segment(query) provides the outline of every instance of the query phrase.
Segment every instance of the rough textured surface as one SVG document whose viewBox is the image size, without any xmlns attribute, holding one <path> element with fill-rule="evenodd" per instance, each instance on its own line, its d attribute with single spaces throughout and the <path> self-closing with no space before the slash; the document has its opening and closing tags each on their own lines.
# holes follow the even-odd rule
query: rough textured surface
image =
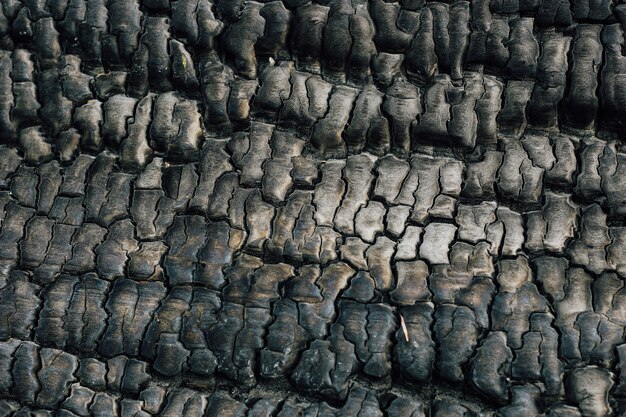
<svg viewBox="0 0 626 417">
<path fill-rule="evenodd" d="M 626 138 L 626 4 L 605 0 L 484 0 L 447 2 L 415 0 L 0 0 L 0 416 L 175 416 L 258 417 L 325 416 L 411 417 L 626 416 L 626 155 L 623 142 Z"/>
</svg>

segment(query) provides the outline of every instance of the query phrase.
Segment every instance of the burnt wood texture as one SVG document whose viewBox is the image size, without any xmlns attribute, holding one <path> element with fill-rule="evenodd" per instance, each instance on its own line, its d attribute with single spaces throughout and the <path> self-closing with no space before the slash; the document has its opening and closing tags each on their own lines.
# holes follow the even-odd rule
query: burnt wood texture
<svg viewBox="0 0 626 417">
<path fill-rule="evenodd" d="M 626 24 L 626 4 L 619 0 L 476 0 L 472 1 L 376 0 L 0 0 L 0 416 L 31 417 L 263 417 L 581 417 L 626 416 Z"/>
</svg>

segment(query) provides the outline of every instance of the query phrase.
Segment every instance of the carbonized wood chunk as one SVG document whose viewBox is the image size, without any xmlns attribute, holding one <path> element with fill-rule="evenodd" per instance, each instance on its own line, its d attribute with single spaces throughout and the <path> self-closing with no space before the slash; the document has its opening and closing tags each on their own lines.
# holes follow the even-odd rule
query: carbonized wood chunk
<svg viewBox="0 0 626 417">
<path fill-rule="evenodd" d="M 596 93 L 598 86 L 598 73 L 603 60 L 602 47 L 600 40 L 601 25 L 580 24 L 576 28 L 572 53 L 573 61 L 570 67 L 570 74 L 569 78 L 570 86 L 569 94 L 565 101 L 566 117 L 567 122 L 576 127 L 585 128 L 595 123 L 596 116 L 598 111 L 599 103 Z"/>
<path fill-rule="evenodd" d="M 542 50 L 537 69 L 537 78 L 531 98 L 527 106 L 529 123 L 538 127 L 555 127 L 559 119 L 559 106 L 565 93 L 567 78 L 568 56 L 571 38 L 558 33 L 546 32 L 541 37 Z"/>
<path fill-rule="evenodd" d="M 344 86 L 337 86 L 333 90 L 328 103 L 328 111 L 324 117 L 319 119 L 312 128 L 310 141 L 315 150 L 325 155 L 345 155 L 345 143 L 341 135 L 349 121 L 353 106 L 357 98 L 358 93 L 356 89 Z"/>
<path fill-rule="evenodd" d="M 426 381 L 432 374 L 435 361 L 435 346 L 431 329 L 434 306 L 430 303 L 417 303 L 409 307 L 404 307 L 399 311 L 400 317 L 400 321 L 405 323 L 406 333 L 405 335 L 401 325 L 396 331 L 396 338 L 398 341 L 394 349 L 394 362 L 401 366 L 401 372 L 409 378 L 416 381 Z"/>
<path fill-rule="evenodd" d="M 385 208 L 380 202 L 370 201 L 367 205 L 362 207 L 357 213 L 355 219 L 355 231 L 365 242 L 373 243 L 376 236 L 383 233 L 385 225 L 384 222 Z"/>
<path fill-rule="evenodd" d="M 578 174 L 576 178 L 575 193 L 579 196 L 586 200 L 592 200 L 602 195 L 601 183 L 602 185 L 602 178 L 600 172 L 600 160 L 606 146 L 604 142 L 592 137 L 581 141 L 581 150 L 578 152 L 580 161 L 578 169 Z"/>
<path fill-rule="evenodd" d="M 593 204 L 585 208 L 582 213 L 577 233 L 575 238 L 569 246 L 568 250 L 572 263 L 584 266 L 594 273 L 600 273 L 609 267 L 606 258 L 606 248 L 611 242 L 608 234 L 609 230 L 606 224 L 607 216 L 599 205 Z"/>
<path fill-rule="evenodd" d="M 615 216 L 623 216 L 626 212 L 626 194 L 624 194 L 624 187 L 626 184 L 626 154 L 616 151 L 615 143 L 611 142 L 606 145 L 598 169 L 602 179 L 601 186 L 603 193 L 606 197 L 609 208 L 610 215 Z"/>
<path fill-rule="evenodd" d="M 590 366 L 574 370 L 567 380 L 567 384 L 570 389 L 569 394 L 570 399 L 578 405 L 585 417 L 593 417 L 611 414 L 612 410 L 608 402 L 608 394 L 613 385 L 612 379 L 613 375 L 605 369 Z"/>
<path fill-rule="evenodd" d="M 385 95 L 378 91 L 373 85 L 367 84 L 357 98 L 351 119 L 349 124 L 345 131 L 346 143 L 350 151 L 360 151 L 365 148 L 370 151 L 378 155 L 383 154 L 389 151 L 391 144 L 391 136 L 387 119 L 383 116 L 382 107 Z"/>
<path fill-rule="evenodd" d="M 41 385 L 41 391 L 38 393 L 36 403 L 40 406 L 46 408 L 51 408 L 58 407 L 63 399 L 68 396 L 70 383 L 75 381 L 74 373 L 78 367 L 78 361 L 76 357 L 65 352 L 54 349 L 43 348 L 40 350 L 41 364 L 41 368 L 37 374 L 39 380 Z"/>
<path fill-rule="evenodd" d="M 406 206 L 391 206 L 387 211 L 385 218 L 386 228 L 386 232 L 396 239 L 403 235 L 407 227 L 406 223 L 407 223 L 410 213 L 410 207 Z"/>
<path fill-rule="evenodd" d="M 471 379 L 477 390 L 493 400 L 500 402 L 505 403 L 509 400 L 507 379 L 510 373 L 510 364 L 513 358 L 513 354 L 506 344 L 506 335 L 502 332 L 490 332 L 476 351 L 476 356 L 472 359 L 471 370 Z"/>
<path fill-rule="evenodd" d="M 322 51 L 322 46 L 323 30 L 327 22 L 330 8 L 317 4 L 308 4 L 301 7 L 298 7 L 295 14 L 293 26 L 295 30 L 292 36 L 292 47 L 297 57 L 298 66 L 303 68 L 313 73 L 320 73 L 320 59 Z"/>
<path fill-rule="evenodd" d="M 562 253 L 565 251 L 568 240 L 574 237 L 574 233 L 577 227 L 578 207 L 574 205 L 570 196 L 566 195 L 551 193 L 545 193 L 545 202 L 542 211 L 535 211 L 526 214 L 527 218 L 527 240 L 525 246 L 532 251 L 540 251 L 545 250 L 551 252 Z"/>
<path fill-rule="evenodd" d="M 88 273 L 81 277 L 74 287 L 74 290 L 67 310 L 65 314 L 63 326 L 67 332 L 67 344 L 81 352 L 96 352 L 99 341 L 106 329 L 108 316 L 105 307 L 110 287 L 108 282 L 97 277 L 95 273 Z"/>
<path fill-rule="evenodd" d="M 383 107 L 384 112 L 391 118 L 390 127 L 392 145 L 392 149 L 401 155 L 408 155 L 412 147 L 412 139 L 413 131 L 417 125 L 417 118 L 423 111 L 421 101 L 421 91 L 417 87 L 403 79 L 398 77 L 386 91 L 386 97 Z"/>
<path fill-rule="evenodd" d="M 470 198 L 481 199 L 491 198 L 495 196 L 495 188 L 498 170 L 500 169 L 503 159 L 503 153 L 496 151 L 486 151 L 481 162 L 469 163 L 467 167 L 465 182 L 462 194 Z"/>
<path fill-rule="evenodd" d="M 66 295 L 73 295 L 75 286 L 79 280 L 75 277 L 65 276 L 59 278 L 56 282 L 46 288 L 43 294 L 43 307 L 40 313 L 39 323 L 35 332 L 35 339 L 38 343 L 50 345 L 61 349 L 65 348 L 68 338 L 68 333 L 65 322 L 65 316 L 69 308 L 71 299 Z"/>
<path fill-rule="evenodd" d="M 538 415 L 542 406 L 541 403 L 541 390 L 537 385 L 529 384 L 528 385 L 512 386 L 510 390 L 511 392 L 511 404 L 501 408 L 497 411 L 504 417 L 514 417 L 518 416 L 529 417 Z"/>
<path fill-rule="evenodd" d="M 496 212 L 497 204 L 489 202 L 485 202 L 478 205 L 472 206 L 460 204 L 455 221 L 459 225 L 458 234 L 458 239 L 472 243 L 477 243 L 482 240 L 487 240 L 488 226 L 496 221 Z"/>
<path fill-rule="evenodd" d="M 41 381 L 37 378 L 37 374 L 41 367 L 41 360 L 39 348 L 35 343 L 29 342 L 22 342 L 14 354 L 14 362 L 11 371 L 12 379 L 14 383 L 12 395 L 21 401 L 33 404 L 36 402 L 38 393 L 42 391 Z"/>
<path fill-rule="evenodd" d="M 88 407 L 96 393 L 92 390 L 76 383 L 71 385 L 69 397 L 62 403 L 62 407 L 80 416 L 90 415 Z"/>
<path fill-rule="evenodd" d="M 395 256 L 394 260 L 411 260 L 417 258 L 418 254 L 418 249 L 420 245 L 422 237 L 423 229 L 417 226 L 408 226 L 403 236 L 399 242 Z"/>
<path fill-rule="evenodd" d="M 513 80 L 508 83 L 504 93 L 504 102 L 503 107 L 497 117 L 497 122 L 502 130 L 516 134 L 520 134 L 525 128 L 527 124 L 527 118 L 526 111 L 534 86 L 534 81 L 517 81 Z"/>
<path fill-rule="evenodd" d="M 369 269 L 365 255 L 366 251 L 369 249 L 369 245 L 357 237 L 349 237 L 345 239 L 345 243 L 341 247 L 341 259 L 358 269 L 365 270 Z"/>
<path fill-rule="evenodd" d="M 378 236 L 374 245 L 371 246 L 367 249 L 366 254 L 367 262 L 371 273 L 376 282 L 376 288 L 382 291 L 387 291 L 395 286 L 395 278 L 392 269 L 391 261 L 396 248 L 396 243 L 384 236 Z"/>
<path fill-rule="evenodd" d="M 434 334 L 437 345 L 438 359 L 435 364 L 436 371 L 443 379 L 453 382 L 459 382 L 463 380 L 464 374 L 463 366 L 470 358 L 478 342 L 478 330 L 475 321 L 475 317 L 471 310 L 464 306 L 457 306 L 450 304 L 442 304 L 437 306 L 434 316 Z"/>
<path fill-rule="evenodd" d="M 122 278 L 115 281 L 105 306 L 110 318 L 98 349 L 101 354 L 110 357 L 116 356 L 123 353 L 128 355 L 135 356 L 139 353 L 143 335 L 151 319 L 152 315 L 165 295 L 165 288 L 162 283 L 152 282 L 145 282 L 137 283 L 131 280 Z"/>
<path fill-rule="evenodd" d="M 377 175 L 376 184 L 374 190 L 374 196 L 383 198 L 387 204 L 393 204 L 399 195 L 403 186 L 410 169 L 409 164 L 405 161 L 391 155 L 380 158 L 376 167 Z"/>
<path fill-rule="evenodd" d="M 570 138 L 564 135 L 557 135 L 551 138 L 551 143 L 554 150 L 553 152 L 556 160 L 551 169 L 547 170 L 544 178 L 548 182 L 554 183 L 560 185 L 572 186 L 574 182 L 574 178 L 577 168 L 577 163 L 574 143 Z"/>
<path fill-rule="evenodd" d="M 453 225 L 444 223 L 432 223 L 424 228 L 424 233 L 419 251 L 419 256 L 431 264 L 449 264 L 450 260 L 449 255 L 450 247 L 454 239 L 457 232 L 457 227 Z"/>
<path fill-rule="evenodd" d="M 169 279 L 168 281 L 173 285 L 194 282 L 194 268 L 198 261 L 198 252 L 205 242 L 206 236 L 206 221 L 200 216 L 191 215 L 193 216 L 177 216 L 174 220 L 173 225 L 166 236 L 166 243 L 169 249 L 163 263 L 163 266 Z"/>
<path fill-rule="evenodd" d="M 250 193 L 245 203 L 246 217 L 246 230 L 249 230 L 249 235 L 244 248 L 251 253 L 261 255 L 265 242 L 270 238 L 272 230 L 271 223 L 274 216 L 275 210 L 273 206 L 263 201 L 260 191 Z"/>
<path fill-rule="evenodd" d="M 405 12 L 397 2 L 386 2 L 383 0 L 374 0 L 372 4 L 371 15 L 377 30 L 374 36 L 374 40 L 377 50 L 384 52 L 403 52 L 409 47 L 416 29 L 415 27 L 410 28 L 400 24 L 401 16 Z M 417 13 L 407 13 L 412 17 L 417 17 Z"/>
<path fill-rule="evenodd" d="M 321 167 L 322 175 L 322 179 L 315 187 L 315 197 L 312 199 L 315 206 L 315 222 L 321 226 L 332 226 L 336 211 L 340 204 L 346 187 L 345 182 L 341 179 L 342 171 L 345 166 L 345 162 L 340 160 L 331 160 L 324 163 Z"/>
<path fill-rule="evenodd" d="M 524 242 L 524 221 L 522 215 L 506 207 L 497 207 L 497 214 L 498 222 L 501 223 L 504 230 L 502 245 L 502 255 L 507 256 L 514 256 L 519 254 L 522 250 Z"/>
<path fill-rule="evenodd" d="M 430 290 L 428 286 L 429 269 L 426 263 L 420 260 L 409 262 L 397 262 L 396 267 L 398 279 L 396 287 L 391 293 L 391 299 L 400 306 L 410 306 L 422 301 L 428 301 L 431 296 Z"/>
<path fill-rule="evenodd" d="M 498 190 L 506 197 L 525 203 L 537 203 L 540 199 L 543 187 L 542 185 L 544 170 L 538 166 L 534 165 L 527 152 L 523 147 L 520 141 L 512 139 L 505 143 L 505 151 L 502 163 L 498 171 L 497 182 Z"/>
<path fill-rule="evenodd" d="M 38 317 L 40 301 L 38 295 L 40 287 L 31 282 L 29 274 L 19 271 L 13 271 L 10 275 L 8 280 L 0 290 L 0 335 L 0 339 L 5 340 L 11 337 L 26 340 L 31 339 L 31 333 L 34 329 L 36 325 L 36 321 Z"/>
</svg>

